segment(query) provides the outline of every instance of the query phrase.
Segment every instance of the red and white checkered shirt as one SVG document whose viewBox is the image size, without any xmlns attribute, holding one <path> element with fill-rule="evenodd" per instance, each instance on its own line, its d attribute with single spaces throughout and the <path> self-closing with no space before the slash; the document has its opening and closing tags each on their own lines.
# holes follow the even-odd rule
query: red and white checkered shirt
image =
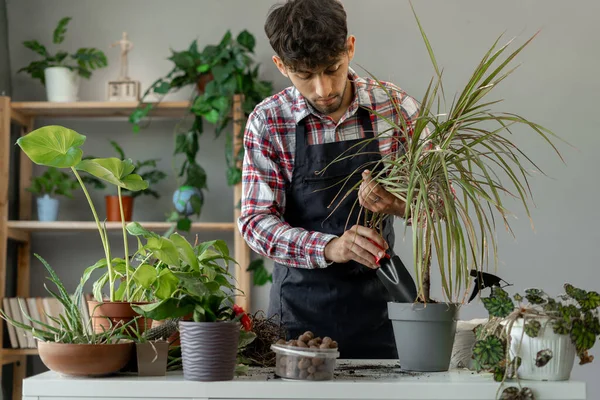
<svg viewBox="0 0 600 400">
<path fill-rule="evenodd" d="M 243 141 L 245 151 L 243 163 L 241 214 L 238 223 L 239 230 L 251 249 L 260 254 L 288 267 L 311 268 L 323 268 L 327 266 L 324 254 L 324 247 L 335 235 L 293 227 L 282 220 L 286 205 L 286 187 L 291 183 L 295 154 L 295 132 L 297 123 L 306 117 L 307 144 L 318 144 L 357 139 L 364 137 L 357 114 L 359 104 L 402 126 L 395 107 L 399 106 L 405 120 L 414 123 L 419 107 L 418 102 L 396 86 L 387 82 L 381 82 L 393 97 L 393 101 L 374 79 L 360 77 L 350 68 L 349 77 L 353 82 L 353 101 L 337 124 L 329 117 L 321 114 L 310 105 L 294 86 L 290 87 L 262 101 L 249 116 Z M 380 134 L 379 145 L 382 156 L 398 151 L 397 140 L 391 139 L 392 135 L 398 137 L 401 133 L 394 129 L 382 118 L 370 112 L 375 135 Z"/>
</svg>

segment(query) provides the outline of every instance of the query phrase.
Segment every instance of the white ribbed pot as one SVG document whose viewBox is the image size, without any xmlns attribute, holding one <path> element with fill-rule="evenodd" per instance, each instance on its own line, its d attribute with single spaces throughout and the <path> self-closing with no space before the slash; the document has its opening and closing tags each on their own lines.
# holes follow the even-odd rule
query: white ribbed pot
<svg viewBox="0 0 600 400">
<path fill-rule="evenodd" d="M 573 367 L 576 354 L 576 349 L 568 335 L 559 335 L 553 332 L 553 328 L 551 323 L 547 323 L 547 319 L 538 319 L 542 326 L 539 333 L 538 337 L 532 338 L 523 332 L 523 319 L 518 319 L 514 324 L 511 331 L 511 357 L 515 357 L 518 354 L 521 358 L 521 364 L 517 372 L 519 378 L 527 380 L 552 381 L 569 380 Z M 547 349 L 551 350 L 553 356 L 545 366 L 540 367 L 536 366 L 536 357 L 538 352 Z"/>
<path fill-rule="evenodd" d="M 49 67 L 44 70 L 45 76 L 45 84 L 47 96 L 47 100 L 50 102 L 74 102 L 78 101 L 78 95 L 80 82 L 80 78 L 77 72 L 64 67 Z"/>
</svg>

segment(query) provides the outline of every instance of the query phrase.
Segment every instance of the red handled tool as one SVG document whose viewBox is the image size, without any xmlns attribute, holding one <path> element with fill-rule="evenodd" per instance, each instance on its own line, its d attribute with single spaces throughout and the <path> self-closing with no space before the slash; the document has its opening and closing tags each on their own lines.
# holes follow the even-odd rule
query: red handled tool
<svg viewBox="0 0 600 400">
<path fill-rule="evenodd" d="M 370 239 L 369 240 L 385 253 L 383 257 L 376 257 L 376 264 L 380 266 L 377 270 L 378 276 L 392 297 L 394 302 L 409 303 L 414 302 L 417 298 L 417 289 L 414 280 L 406 268 L 399 256 L 395 255 L 391 256 L 380 246 L 375 242 Z"/>
</svg>

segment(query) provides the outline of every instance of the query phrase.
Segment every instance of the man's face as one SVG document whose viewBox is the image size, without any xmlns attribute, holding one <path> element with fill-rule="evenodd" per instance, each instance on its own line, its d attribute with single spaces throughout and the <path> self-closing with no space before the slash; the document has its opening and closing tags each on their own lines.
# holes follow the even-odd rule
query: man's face
<svg viewBox="0 0 600 400">
<path fill-rule="evenodd" d="M 326 115 L 334 113 L 340 109 L 347 89 L 349 64 L 354 52 L 354 39 L 352 36 L 349 40 L 348 51 L 339 56 L 338 58 L 328 65 L 323 66 L 310 70 L 299 68 L 292 69 L 284 65 L 282 61 L 278 57 L 274 57 L 274 61 L 281 73 L 290 78 L 291 82 L 310 104 L 318 111 Z"/>
</svg>

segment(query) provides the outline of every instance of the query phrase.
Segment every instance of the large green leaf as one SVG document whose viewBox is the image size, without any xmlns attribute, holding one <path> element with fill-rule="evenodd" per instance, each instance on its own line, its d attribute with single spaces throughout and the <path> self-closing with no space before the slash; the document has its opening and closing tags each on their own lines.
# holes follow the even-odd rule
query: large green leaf
<svg viewBox="0 0 600 400">
<path fill-rule="evenodd" d="M 147 239 L 152 238 L 157 238 L 160 236 L 159 235 L 142 227 L 142 225 L 137 222 L 131 222 L 126 225 L 126 229 L 128 233 L 134 236 L 141 236 Z"/>
<path fill-rule="evenodd" d="M 501 340 L 495 336 L 489 336 L 482 340 L 477 340 L 473 348 L 473 358 L 484 368 L 491 368 L 496 366 L 504 357 L 504 349 Z"/>
<path fill-rule="evenodd" d="M 176 247 L 172 241 L 166 238 L 162 237 L 152 237 L 147 240 L 146 248 L 148 251 L 152 251 L 153 255 L 161 261 L 168 265 L 175 266 L 179 266 L 180 262 L 179 253 Z"/>
<path fill-rule="evenodd" d="M 76 166 L 81 160 L 83 152 L 80 148 L 85 143 L 86 137 L 70 129 L 60 126 L 54 125 L 50 125 L 35 130 L 26 135 L 19 138 L 16 143 L 35 164 L 60 168 L 67 168 Z"/>
<path fill-rule="evenodd" d="M 155 296 L 160 299 L 166 299 L 172 296 L 176 289 L 179 283 L 179 279 L 168 269 L 163 269 L 159 274 L 157 281 L 157 288 L 155 291 Z"/>
<path fill-rule="evenodd" d="M 193 299 L 188 296 L 184 296 L 182 299 L 172 298 L 167 298 L 159 302 L 138 306 L 132 304 L 132 308 L 137 312 L 151 319 L 159 321 L 171 318 L 177 318 L 185 316 L 193 311 L 195 305 Z"/>
<path fill-rule="evenodd" d="M 146 289 L 150 289 L 152 285 L 157 279 L 157 272 L 155 268 L 148 264 L 141 264 L 136 268 L 134 274 L 133 272 L 132 278 L 138 285 Z"/>
<path fill-rule="evenodd" d="M 84 171 L 102 180 L 131 191 L 139 191 L 148 188 L 148 183 L 141 178 L 141 176 L 132 173 L 135 168 L 131 160 L 120 160 L 117 158 L 114 157 L 110 158 L 104 158 L 85 160 L 81 161 L 75 169 Z"/>
<path fill-rule="evenodd" d="M 177 248 L 179 252 L 181 259 L 191 266 L 195 271 L 199 271 L 199 265 L 198 260 L 191 245 L 184 237 L 177 233 L 173 233 L 169 238 Z"/>
<path fill-rule="evenodd" d="M 183 288 L 192 295 L 198 297 L 202 297 L 208 294 L 210 290 L 208 286 L 204 283 L 198 279 L 198 277 L 188 273 L 174 273 L 176 277 L 180 280 Z"/>
</svg>

